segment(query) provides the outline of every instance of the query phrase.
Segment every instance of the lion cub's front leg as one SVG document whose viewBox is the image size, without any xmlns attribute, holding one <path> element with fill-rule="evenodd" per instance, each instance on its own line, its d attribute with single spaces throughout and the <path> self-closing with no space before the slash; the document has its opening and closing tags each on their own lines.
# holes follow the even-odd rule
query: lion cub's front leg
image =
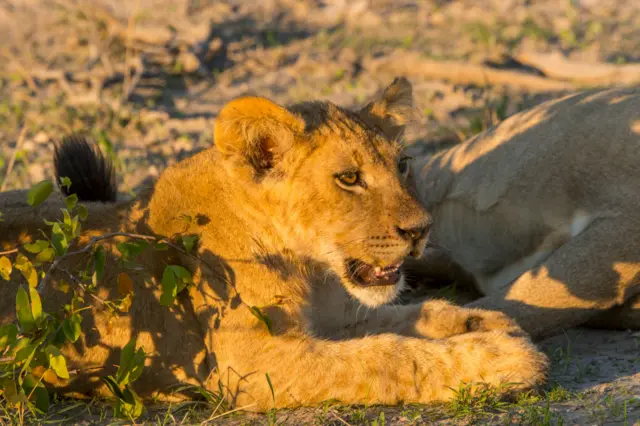
<svg viewBox="0 0 640 426">
<path fill-rule="evenodd" d="M 352 308 L 345 317 L 343 322 L 337 330 L 330 329 L 318 334 L 327 335 L 334 333 L 336 337 L 357 337 L 371 334 L 392 333 L 407 336 L 435 339 L 440 339 L 471 332 L 480 331 L 501 330 L 507 332 L 522 332 L 516 323 L 506 315 L 498 312 L 460 307 L 443 300 L 431 300 L 419 304 L 382 306 L 375 309 L 370 309 L 357 305 Z"/>
<path fill-rule="evenodd" d="M 425 403 L 448 400 L 456 395 L 454 390 L 467 383 L 485 383 L 495 386 L 510 383 L 509 391 L 525 389 L 538 385 L 545 379 L 547 360 L 526 338 L 513 336 L 499 331 L 469 333 L 440 340 L 428 340 L 389 333 L 343 340 L 316 339 L 303 333 L 270 335 L 257 324 L 251 328 L 241 327 L 223 328 L 218 331 L 216 339 L 219 379 L 209 385 L 217 388 L 220 383 L 232 404 L 247 409 L 264 411 L 274 407 L 290 407 L 302 405 L 314 405 L 333 398 L 351 404 L 370 404 Z"/>
<path fill-rule="evenodd" d="M 425 302 L 420 305 L 420 316 L 415 325 L 415 330 L 419 336 L 434 338 L 444 338 L 460 334 L 472 332 L 498 330 L 515 333 L 522 332 L 519 326 L 508 316 L 500 312 L 478 309 L 473 309 L 456 306 L 443 300 L 435 300 Z"/>
</svg>

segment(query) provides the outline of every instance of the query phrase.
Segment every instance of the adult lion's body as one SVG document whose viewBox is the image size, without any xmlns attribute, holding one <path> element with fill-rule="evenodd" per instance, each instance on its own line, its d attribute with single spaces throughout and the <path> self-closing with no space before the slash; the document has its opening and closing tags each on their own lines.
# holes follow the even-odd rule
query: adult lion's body
<svg viewBox="0 0 640 426">
<path fill-rule="evenodd" d="M 581 93 L 545 103 L 517 115 L 457 146 L 434 155 L 420 158 L 413 165 L 419 197 L 434 219 L 432 236 L 436 243 L 444 247 L 455 261 L 474 276 L 478 287 L 485 297 L 473 302 L 471 306 L 500 310 L 516 320 L 525 330 L 536 337 L 552 334 L 561 329 L 588 323 L 621 328 L 640 328 L 640 299 L 634 298 L 640 291 L 640 90 L 636 88 Z"/>
<path fill-rule="evenodd" d="M 135 387 L 144 398 L 158 394 L 166 399 L 174 383 L 185 382 L 222 390 L 230 402 L 253 409 L 314 404 L 332 397 L 349 403 L 423 402 L 450 398 L 463 381 L 518 382 L 525 388 L 543 381 L 546 361 L 525 338 L 508 334 L 519 330 L 505 316 L 484 311 L 462 309 L 437 301 L 411 306 L 385 306 L 404 286 L 396 266 L 409 254 L 418 255 L 425 246 L 429 216 L 404 186 L 407 174 L 396 140 L 411 102 L 411 88 L 406 80 L 397 80 L 377 101 L 354 113 L 327 103 L 305 103 L 286 109 L 261 98 L 243 98 L 227 104 L 216 121 L 216 146 L 165 170 L 156 184 L 130 202 L 86 203 L 90 213 L 80 245 L 92 237 L 118 232 L 166 236 L 193 234 L 200 236 L 195 257 L 172 247 L 169 251 L 146 250 L 138 260 L 145 271 L 128 270 L 134 284 L 133 304 L 127 314 L 111 318 L 102 304 L 87 296 L 94 306 L 82 323 L 87 335 L 64 351 L 80 376 L 68 384 L 68 391 L 99 393 L 97 377 L 112 371 L 121 347 L 134 335 L 152 356 Z M 0 244 L 12 248 L 43 227 L 41 219 L 59 216 L 60 203 L 51 200 L 39 208 L 38 214 L 26 204 L 24 191 L 0 194 L 0 207 L 5 219 L 0 225 Z M 194 283 L 181 293 L 170 310 L 159 305 L 160 292 L 158 281 L 166 264 L 180 264 L 193 271 Z M 88 259 L 80 254 L 64 260 L 43 292 L 45 310 L 56 310 L 69 296 L 56 289 L 56 282 Z M 96 296 L 101 299 L 117 297 L 118 253 L 113 249 Z M 2 322 L 12 321 L 18 277 L 15 273 L 12 283 L 1 288 Z M 251 308 L 256 306 L 271 320 L 271 332 Z M 269 375 L 275 396 L 274 400 L 265 374 Z M 83 167 L 68 167 L 72 174 Z"/>
</svg>

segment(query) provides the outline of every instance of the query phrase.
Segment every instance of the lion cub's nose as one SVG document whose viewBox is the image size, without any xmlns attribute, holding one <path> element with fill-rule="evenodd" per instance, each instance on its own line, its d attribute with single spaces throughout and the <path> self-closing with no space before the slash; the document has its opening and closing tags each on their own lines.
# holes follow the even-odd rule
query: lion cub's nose
<svg viewBox="0 0 640 426">
<path fill-rule="evenodd" d="M 404 239 L 408 241 L 414 242 L 418 240 L 422 237 L 428 232 L 430 225 L 426 223 L 418 226 L 410 227 L 396 227 L 397 233 Z"/>
</svg>

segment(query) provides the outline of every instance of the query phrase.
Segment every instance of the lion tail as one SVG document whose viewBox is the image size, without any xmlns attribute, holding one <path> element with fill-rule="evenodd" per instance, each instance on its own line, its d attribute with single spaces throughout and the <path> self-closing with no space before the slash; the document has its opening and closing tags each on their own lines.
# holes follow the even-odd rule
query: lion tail
<svg viewBox="0 0 640 426">
<path fill-rule="evenodd" d="M 72 135 L 64 138 L 59 142 L 55 144 L 54 159 L 54 165 L 56 181 L 61 183 L 61 178 L 68 178 L 71 182 L 70 188 L 61 187 L 61 191 L 66 195 L 76 194 L 81 201 L 115 202 L 117 197 L 117 185 L 115 169 L 111 160 L 104 155 L 95 143 L 90 143 L 84 136 Z"/>
</svg>

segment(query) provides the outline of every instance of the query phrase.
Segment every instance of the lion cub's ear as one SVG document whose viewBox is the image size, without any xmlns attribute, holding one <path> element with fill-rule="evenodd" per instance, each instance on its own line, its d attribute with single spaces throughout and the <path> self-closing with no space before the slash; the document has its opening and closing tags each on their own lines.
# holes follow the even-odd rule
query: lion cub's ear
<svg viewBox="0 0 640 426">
<path fill-rule="evenodd" d="M 252 169 L 254 178 L 260 177 L 273 168 L 286 151 L 293 146 L 296 134 L 304 133 L 304 121 L 281 106 L 267 99 L 258 97 L 243 97 L 231 101 L 225 105 L 216 119 L 215 128 L 214 143 L 225 157 L 233 160 L 237 166 L 248 166 Z"/>
<path fill-rule="evenodd" d="M 401 136 L 405 126 L 415 115 L 413 104 L 412 85 L 405 77 L 397 77 L 383 92 L 379 97 L 360 110 L 359 113 L 364 121 L 372 125 L 379 127 L 390 139 L 395 139 Z"/>
</svg>

